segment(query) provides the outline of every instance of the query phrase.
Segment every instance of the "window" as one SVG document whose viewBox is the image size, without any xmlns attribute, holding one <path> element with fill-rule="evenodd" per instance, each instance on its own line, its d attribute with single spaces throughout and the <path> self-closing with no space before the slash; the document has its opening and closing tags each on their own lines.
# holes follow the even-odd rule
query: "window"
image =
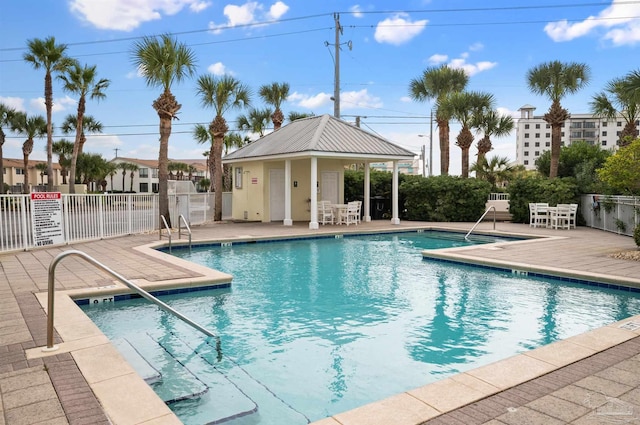
<svg viewBox="0 0 640 425">
<path fill-rule="evenodd" d="M 535 142 L 535 147 L 540 147 L 540 142 Z"/>
<path fill-rule="evenodd" d="M 524 147 L 529 147 L 529 142 L 525 142 L 524 145 Z"/>
<path fill-rule="evenodd" d="M 147 168 L 140 168 L 139 171 L 139 177 L 142 178 L 148 178 L 148 173 L 149 169 Z M 142 193 L 142 190 L 141 191 Z"/>
<path fill-rule="evenodd" d="M 620 136 L 621 132 L 619 131 L 617 131 L 616 134 L 616 136 Z"/>
<path fill-rule="evenodd" d="M 528 165 L 529 161 L 528 160 L 524 160 L 524 164 L 525 166 Z"/>
<path fill-rule="evenodd" d="M 571 123 L 571 128 L 582 128 L 582 123 L 580 122 L 575 122 Z"/>
<path fill-rule="evenodd" d="M 550 147 L 550 142 L 546 142 L 545 145 L 546 147 Z"/>
<path fill-rule="evenodd" d="M 534 155 L 536 156 L 536 157 L 540 155 L 540 152 L 539 151 L 535 151 Z"/>
<path fill-rule="evenodd" d="M 603 141 L 602 142 L 602 146 L 606 146 L 607 145 L 607 141 L 605 140 Z"/>
<path fill-rule="evenodd" d="M 148 183 L 144 182 L 146 183 L 140 183 L 139 192 L 142 193 L 148 193 Z"/>
<path fill-rule="evenodd" d="M 235 188 L 240 189 L 242 189 L 242 185 L 243 183 L 242 179 L 243 175 L 243 168 L 241 167 L 236 167 L 235 170 L 235 179 L 234 177 Z"/>
<path fill-rule="evenodd" d="M 22 168 L 16 168 L 16 175 L 24 175 L 24 169 Z"/>
<path fill-rule="evenodd" d="M 582 136 L 582 132 L 580 131 L 572 131 L 571 133 L 571 137 L 574 138 L 581 138 Z"/>
<path fill-rule="evenodd" d="M 524 154 L 524 156 L 529 156 L 529 151 L 525 151 Z"/>
<path fill-rule="evenodd" d="M 540 124 L 536 124 L 535 127 L 536 129 L 540 129 Z"/>
<path fill-rule="evenodd" d="M 548 138 L 552 137 L 551 136 L 551 134 L 549 133 L 545 133 L 545 137 Z"/>
<path fill-rule="evenodd" d="M 592 129 L 596 128 L 595 122 L 585 122 L 584 124 L 584 128 L 587 128 Z"/>
<path fill-rule="evenodd" d="M 6 175 L 6 167 L 3 167 L 3 175 Z"/>
<path fill-rule="evenodd" d="M 607 127 L 607 123 L 608 124 L 605 120 L 603 123 L 602 121 L 602 127 Z"/>
<path fill-rule="evenodd" d="M 622 126 L 622 122 L 618 121 L 617 123 L 617 127 L 621 127 Z"/>
<path fill-rule="evenodd" d="M 525 133 L 524 136 L 525 138 L 529 138 L 529 133 Z"/>
<path fill-rule="evenodd" d="M 153 169 L 152 172 L 152 178 L 158 178 L 158 169 Z M 153 191 L 156 192 L 158 191 Z"/>
<path fill-rule="evenodd" d="M 550 129 L 551 128 L 550 124 L 546 124 L 546 129 Z"/>
<path fill-rule="evenodd" d="M 561 126 L 561 128 L 565 128 L 565 123 L 562 123 Z"/>
<path fill-rule="evenodd" d="M 594 138 L 595 136 L 595 132 L 593 131 L 585 131 L 584 133 L 584 137 L 587 138 Z"/>
<path fill-rule="evenodd" d="M 154 193 L 158 193 L 159 191 L 159 183 L 152 183 L 152 192 Z"/>
<path fill-rule="evenodd" d="M 530 125 L 529 124 L 525 124 L 525 129 L 529 129 L 530 127 Z"/>
<path fill-rule="evenodd" d="M 603 131 L 602 134 L 603 137 L 606 137 L 607 135 L 607 131 Z"/>
<path fill-rule="evenodd" d="M 564 137 L 565 135 L 565 133 L 563 132 L 561 132 L 561 137 Z"/>
</svg>

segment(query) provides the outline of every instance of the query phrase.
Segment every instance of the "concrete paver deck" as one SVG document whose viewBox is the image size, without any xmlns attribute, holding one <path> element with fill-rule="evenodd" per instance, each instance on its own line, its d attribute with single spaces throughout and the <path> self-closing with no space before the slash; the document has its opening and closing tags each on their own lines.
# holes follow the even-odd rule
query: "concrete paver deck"
<svg viewBox="0 0 640 425">
<path fill-rule="evenodd" d="M 118 415 L 105 411 L 71 353 L 60 353 L 40 358 L 27 355 L 33 348 L 46 345 L 46 313 L 34 294 L 47 290 L 47 269 L 57 254 L 70 249 L 81 250 L 129 279 L 152 283 L 168 280 L 200 278 L 200 271 L 167 261 L 133 248 L 158 241 L 157 233 L 124 237 L 32 251 L 0 254 L 0 424 L 74 424 L 127 423 Z M 437 383 L 448 397 L 438 399 L 429 387 L 401 394 L 378 404 L 374 411 L 383 412 L 385 404 L 404 407 L 391 421 L 382 414 L 377 417 L 393 425 L 426 423 L 431 424 L 606 424 L 612 418 L 640 425 L 640 337 L 611 325 L 610 330 L 630 334 L 601 348 L 589 348 L 580 341 L 559 355 L 544 347 L 531 354 L 541 368 L 534 378 L 505 389 L 483 376 L 481 371 L 457 376 L 446 382 Z M 492 248 L 481 246 L 438 253 L 438 257 L 508 266 L 523 270 L 536 270 L 608 281 L 623 281 L 632 286 L 640 287 L 640 262 L 610 258 L 609 253 L 636 248 L 631 238 L 586 228 L 568 231 L 534 228 L 519 224 L 497 223 L 497 233 L 517 233 L 550 236 L 550 239 L 508 244 Z M 404 222 L 397 227 L 385 221 L 376 221 L 355 226 L 322 226 L 320 230 L 310 231 L 306 223 L 297 223 L 292 226 L 257 223 L 217 223 L 194 228 L 194 240 L 210 240 L 273 237 L 311 234 L 393 230 L 428 227 L 467 230 L 472 226 L 468 223 L 426 223 Z M 80 259 L 69 257 L 57 267 L 56 288 L 61 291 L 94 288 L 114 283 L 112 278 Z M 341 425 L 383 423 L 364 419 L 362 412 L 347 412 L 317 423 Z M 154 423 L 175 423 L 175 419 L 166 414 L 156 419 Z M 491 223 L 481 223 L 477 231 L 490 231 Z M 566 362 L 567 355 L 574 355 L 577 360 Z M 603 331 L 590 339 L 602 340 Z"/>
</svg>

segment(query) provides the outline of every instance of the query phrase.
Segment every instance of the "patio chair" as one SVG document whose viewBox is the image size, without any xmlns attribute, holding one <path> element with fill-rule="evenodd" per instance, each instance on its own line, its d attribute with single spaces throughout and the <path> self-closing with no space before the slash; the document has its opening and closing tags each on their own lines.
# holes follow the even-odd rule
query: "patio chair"
<svg viewBox="0 0 640 425">
<path fill-rule="evenodd" d="M 549 221 L 548 210 L 549 206 L 548 203 L 529 203 L 530 217 L 530 226 L 536 228 L 539 226 L 542 227 L 547 227 Z"/>
<path fill-rule="evenodd" d="M 347 203 L 347 209 L 345 219 L 345 225 L 353 224 L 357 225 L 359 221 L 359 208 L 358 201 L 353 201 Z"/>
<path fill-rule="evenodd" d="M 559 204 L 554 208 L 549 208 L 549 227 L 556 229 L 570 229 L 570 225 L 571 209 L 568 204 Z"/>
<path fill-rule="evenodd" d="M 570 230 L 571 228 L 575 229 L 576 227 L 576 217 L 578 208 L 578 204 L 569 204 L 569 205 L 571 212 L 569 220 L 569 226 Z"/>
<path fill-rule="evenodd" d="M 322 200 L 318 202 L 318 222 L 324 225 L 328 223 L 330 224 L 334 224 L 336 219 L 333 208 L 330 201 Z"/>
</svg>

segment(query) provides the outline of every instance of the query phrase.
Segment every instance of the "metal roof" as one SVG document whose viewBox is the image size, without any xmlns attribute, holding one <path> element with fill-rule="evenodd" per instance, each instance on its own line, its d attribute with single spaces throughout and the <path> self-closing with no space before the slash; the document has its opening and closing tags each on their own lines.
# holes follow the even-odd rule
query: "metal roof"
<svg viewBox="0 0 640 425">
<path fill-rule="evenodd" d="M 296 120 L 265 136 L 223 157 L 223 162 L 234 162 L 250 160 L 264 160 L 282 158 L 308 157 L 313 156 L 321 157 L 374 159 L 380 161 L 401 160 L 414 158 L 416 154 L 394 144 L 379 136 L 375 135 L 332 116 L 327 114 Z"/>
</svg>

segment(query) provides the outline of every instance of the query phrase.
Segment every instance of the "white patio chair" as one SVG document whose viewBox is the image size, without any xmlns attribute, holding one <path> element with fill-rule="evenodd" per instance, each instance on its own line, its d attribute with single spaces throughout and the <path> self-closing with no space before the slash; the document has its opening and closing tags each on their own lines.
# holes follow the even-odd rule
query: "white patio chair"
<svg viewBox="0 0 640 425">
<path fill-rule="evenodd" d="M 359 208 L 358 201 L 347 202 L 347 207 L 345 219 L 345 225 L 353 224 L 357 225 L 359 221 Z"/>
<path fill-rule="evenodd" d="M 549 222 L 548 219 L 549 219 L 548 210 L 549 206 L 548 203 L 529 203 L 530 215 L 530 226 L 536 228 L 539 226 L 542 227 L 547 227 Z"/>
<path fill-rule="evenodd" d="M 571 228 L 575 229 L 577 224 L 576 219 L 577 212 L 578 208 L 578 204 L 569 204 L 569 205 L 571 212 L 569 222 L 569 226 L 570 230 Z"/>
<path fill-rule="evenodd" d="M 549 222 L 549 226 L 555 229 L 570 229 L 570 225 L 571 209 L 568 204 L 558 204 L 554 209 L 550 209 Z"/>
<path fill-rule="evenodd" d="M 336 219 L 332 206 L 330 201 L 323 200 L 318 202 L 318 222 L 324 225 L 328 223 L 330 224 L 334 224 Z"/>
</svg>

